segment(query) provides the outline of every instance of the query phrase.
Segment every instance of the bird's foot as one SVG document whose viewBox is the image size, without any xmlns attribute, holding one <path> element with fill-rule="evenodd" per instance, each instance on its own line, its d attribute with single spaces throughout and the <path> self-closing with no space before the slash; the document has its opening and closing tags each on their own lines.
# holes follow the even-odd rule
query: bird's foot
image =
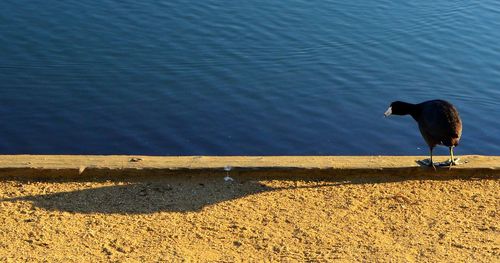
<svg viewBox="0 0 500 263">
<path fill-rule="evenodd" d="M 430 163 L 430 159 L 426 159 L 422 160 L 417 160 L 416 162 L 422 166 L 428 166 L 432 165 Z"/>
<path fill-rule="evenodd" d="M 442 162 L 434 162 L 434 163 L 429 159 L 420 160 L 416 161 L 419 165 L 424 166 L 432 167 L 435 171 L 436 169 L 436 167 L 446 167 L 457 166 L 463 163 L 459 162 L 460 158 L 455 158 L 454 160 L 450 160 L 452 159 Z"/>
<path fill-rule="evenodd" d="M 454 158 L 452 161 L 451 159 L 446 161 L 441 164 L 444 166 L 457 166 L 463 163 L 459 162 L 460 158 Z"/>
<path fill-rule="evenodd" d="M 434 163 L 430 160 L 432 159 L 425 159 L 423 160 L 418 160 L 416 161 L 419 165 L 424 166 L 432 167 L 436 172 L 436 167 Z"/>
</svg>

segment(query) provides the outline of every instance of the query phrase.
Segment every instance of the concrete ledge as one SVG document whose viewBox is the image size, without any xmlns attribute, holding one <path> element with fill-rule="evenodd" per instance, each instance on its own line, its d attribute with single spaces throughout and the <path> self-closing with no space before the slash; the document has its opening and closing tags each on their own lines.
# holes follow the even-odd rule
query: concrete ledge
<svg viewBox="0 0 500 263">
<path fill-rule="evenodd" d="M 360 175 L 367 176 L 371 175 L 420 176 L 465 176 L 497 178 L 500 174 L 500 156 L 480 156 L 476 155 L 460 156 L 461 160 L 464 164 L 450 168 L 442 167 L 436 172 L 432 168 L 420 166 L 415 162 L 429 157 L 423 156 L 220 156 L 192 156 L 170 157 L 148 156 L 106 156 L 84 155 L 0 155 L 0 177 L 21 177 L 30 178 L 61 177 L 86 179 L 90 177 L 95 178 L 100 177 L 104 178 L 156 176 L 165 176 L 177 174 L 225 175 L 228 169 L 231 176 L 278 176 L 325 177 L 353 175 Z M 435 161 L 445 161 L 447 156 L 436 156 Z"/>
</svg>

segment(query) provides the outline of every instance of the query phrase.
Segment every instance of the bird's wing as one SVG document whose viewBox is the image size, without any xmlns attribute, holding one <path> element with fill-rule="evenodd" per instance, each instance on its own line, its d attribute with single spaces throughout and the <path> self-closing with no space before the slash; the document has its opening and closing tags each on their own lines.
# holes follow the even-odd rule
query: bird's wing
<svg viewBox="0 0 500 263">
<path fill-rule="evenodd" d="M 443 141 L 451 140 L 449 138 L 459 138 L 461 134 L 461 122 L 456 111 L 451 112 L 443 108 L 439 108 L 438 110 L 425 110 L 421 120 L 419 124 L 421 129 L 425 130 L 428 135 L 426 136 L 430 136 L 439 143 L 443 143 Z"/>
</svg>

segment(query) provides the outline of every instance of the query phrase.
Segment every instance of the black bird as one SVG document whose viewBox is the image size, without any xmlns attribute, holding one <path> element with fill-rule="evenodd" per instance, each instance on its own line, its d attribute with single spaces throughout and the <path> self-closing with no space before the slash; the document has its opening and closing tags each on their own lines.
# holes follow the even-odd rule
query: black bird
<svg viewBox="0 0 500 263">
<path fill-rule="evenodd" d="M 442 100 L 431 100 L 417 104 L 413 104 L 400 101 L 393 101 L 390 106 L 384 114 L 386 117 L 392 114 L 395 115 L 411 115 L 417 122 L 421 133 L 430 148 L 430 166 L 435 167 L 432 160 L 433 154 L 433 150 L 436 145 L 444 145 L 450 148 L 450 167 L 457 164 L 455 161 L 453 154 L 453 148 L 458 145 L 462 132 L 462 122 L 456 108 L 449 102 Z"/>
</svg>

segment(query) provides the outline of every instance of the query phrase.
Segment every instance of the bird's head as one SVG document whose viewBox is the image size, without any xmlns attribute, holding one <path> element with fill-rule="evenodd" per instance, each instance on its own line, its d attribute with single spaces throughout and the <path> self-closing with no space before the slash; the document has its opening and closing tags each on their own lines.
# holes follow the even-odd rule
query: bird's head
<svg viewBox="0 0 500 263">
<path fill-rule="evenodd" d="M 384 114 L 385 117 L 388 117 L 390 115 L 404 115 L 411 114 L 412 110 L 415 105 L 413 104 L 408 103 L 400 101 L 395 101 L 391 103 L 389 107 Z"/>
</svg>

